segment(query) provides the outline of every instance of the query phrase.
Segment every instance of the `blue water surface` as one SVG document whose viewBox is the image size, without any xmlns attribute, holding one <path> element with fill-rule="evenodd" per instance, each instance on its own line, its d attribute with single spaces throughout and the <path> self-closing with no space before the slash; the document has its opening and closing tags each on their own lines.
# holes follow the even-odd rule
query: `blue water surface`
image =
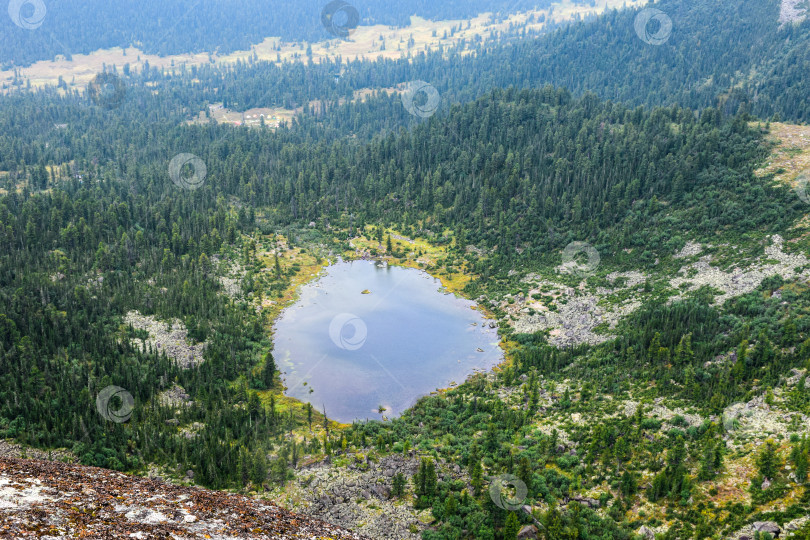
<svg viewBox="0 0 810 540">
<path fill-rule="evenodd" d="M 370 261 L 351 261 L 330 265 L 320 279 L 302 287 L 299 300 L 283 311 L 275 326 L 275 358 L 290 396 L 312 404 L 318 410 L 325 408 L 328 417 L 342 422 L 380 418 L 379 406 L 385 407 L 384 416 L 398 416 L 420 397 L 438 388 L 448 387 L 452 382 L 460 383 L 475 370 L 488 370 L 503 360 L 496 330 L 489 328 L 489 321 L 473 308 L 475 303 L 441 291 L 440 281 L 419 270 L 389 266 Z"/>
</svg>

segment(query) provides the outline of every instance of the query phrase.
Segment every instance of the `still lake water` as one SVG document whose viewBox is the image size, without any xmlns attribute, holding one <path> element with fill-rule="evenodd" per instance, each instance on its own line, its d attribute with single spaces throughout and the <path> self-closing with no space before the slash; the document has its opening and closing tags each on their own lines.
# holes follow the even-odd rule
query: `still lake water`
<svg viewBox="0 0 810 540">
<path fill-rule="evenodd" d="M 299 301 L 283 311 L 275 326 L 274 356 L 290 396 L 312 404 L 319 412 L 325 406 L 328 418 L 344 422 L 380 418 L 379 405 L 386 407 L 385 417 L 397 416 L 423 396 L 438 388 L 448 387 L 452 382 L 461 383 L 477 369 L 488 370 L 503 359 L 496 332 L 478 311 L 471 309 L 473 302 L 440 292 L 441 282 L 419 270 L 386 266 L 382 268 L 372 261 L 338 262 L 327 268 L 322 278 L 301 288 Z"/>
</svg>

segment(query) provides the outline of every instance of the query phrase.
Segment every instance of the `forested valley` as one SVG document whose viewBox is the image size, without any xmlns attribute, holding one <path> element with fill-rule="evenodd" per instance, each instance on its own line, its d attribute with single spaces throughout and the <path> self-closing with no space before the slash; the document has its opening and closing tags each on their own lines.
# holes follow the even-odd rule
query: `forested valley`
<svg viewBox="0 0 810 540">
<path fill-rule="evenodd" d="M 613 11 L 545 34 L 479 46 L 472 54 L 450 49 L 396 61 L 297 63 L 257 62 L 137 72 L 111 65 L 108 72 L 125 89 L 110 108 L 72 91 L 18 87 L 0 100 L 0 438 L 47 451 L 66 448 L 84 464 L 143 474 L 157 467 L 179 482 L 190 470 L 195 484 L 279 497 L 308 474 L 298 466 L 322 461 L 352 471 L 395 456 L 419 463 L 414 475 L 391 477 L 389 499 L 423 517 L 409 532 L 425 539 L 514 539 L 530 525 L 538 538 L 683 538 L 731 538 L 753 522 L 793 523 L 797 539 L 810 536 L 807 425 L 810 412 L 810 301 L 806 202 L 778 171 L 761 172 L 777 158 L 776 130 L 806 123 L 810 21 L 779 26 L 777 2 L 657 1 L 677 24 L 667 44 L 650 48 L 632 30 L 636 10 Z M 466 278 L 458 293 L 476 300 L 496 318 L 507 361 L 490 373 L 476 375 L 454 388 L 425 397 L 399 418 L 339 425 L 324 411 L 288 399 L 273 354 L 272 317 L 260 306 L 297 288 L 304 272 L 295 257 L 310 257 L 314 266 L 354 254 L 354 240 L 369 238 L 391 265 L 409 261 L 398 235 L 430 244 L 443 254 L 427 272 Z M 604 290 L 604 304 L 638 303 L 595 341 L 559 345 L 549 330 L 521 331 L 536 312 L 510 308 L 531 300 L 555 303 L 548 281 L 576 290 Z M 79 39 L 89 50 L 136 38 L 158 53 L 211 49 L 205 38 L 228 49 L 278 29 L 270 18 L 250 36 L 229 25 L 192 43 L 180 36 L 153 43 L 139 35 L 156 33 L 147 8 L 126 37 L 101 27 Z M 134 345 L 145 335 L 124 320 L 130 312 L 183 322 L 193 343 L 206 343 L 204 362 L 183 367 L 161 350 Z M 302 110 L 276 129 L 191 121 L 214 102 L 238 109 L 274 106 Z M 484 10 L 478 4 L 406 2 L 389 11 L 357 1 L 365 21 L 399 25 L 412 8 L 434 18 L 467 17 Z M 757 271 L 757 284 L 734 296 L 715 286 L 686 283 L 700 272 L 696 243 L 736 280 Z M 414 80 L 428 81 L 443 97 L 436 115 L 425 118 L 408 113 L 399 93 L 381 91 Z M 738 405 L 745 402 L 782 415 L 784 427 L 764 438 L 739 439 Z M 127 422 L 112 422 L 97 413 L 96 395 L 111 384 L 127 388 L 137 404 Z M 586 278 L 557 271 L 563 250 L 577 241 L 593 246 L 602 258 L 598 270 Z M 198 190 L 180 189 L 167 170 L 178 154 L 191 154 L 206 165 Z M 515 477 L 528 489 L 519 506 L 498 505 L 488 486 L 499 474 Z M 27 55 L 6 48 L 10 58 L 34 62 L 45 50 L 14 41 Z M 785 253 L 793 268 L 763 274 L 764 264 Z M 223 268 L 242 269 L 238 294 L 228 290 Z M 161 396 L 176 385 L 189 395 L 181 408 Z M 286 24 L 312 13 L 276 14 Z M 352 99 L 359 89 L 374 90 L 365 100 Z M 481 2 L 494 11 L 508 9 L 499 2 Z M 783 151 L 801 159 L 802 147 Z M 283 37 L 315 39 L 306 33 Z"/>
</svg>

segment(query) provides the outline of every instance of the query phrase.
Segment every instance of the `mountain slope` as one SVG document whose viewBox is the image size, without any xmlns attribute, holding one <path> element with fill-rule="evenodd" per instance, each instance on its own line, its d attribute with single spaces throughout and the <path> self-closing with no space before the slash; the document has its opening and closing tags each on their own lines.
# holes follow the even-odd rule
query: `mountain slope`
<svg viewBox="0 0 810 540">
<path fill-rule="evenodd" d="M 420 79 L 432 83 L 446 99 L 464 101 L 472 99 L 493 88 L 540 86 L 550 84 L 566 88 L 576 94 L 592 91 L 602 98 L 629 104 L 664 105 L 674 104 L 692 108 L 715 106 L 732 115 L 741 107 L 761 117 L 767 117 L 778 112 L 782 117 L 802 121 L 810 120 L 810 107 L 806 99 L 809 82 L 806 76 L 810 65 L 810 20 L 799 18 L 793 23 L 780 23 L 780 0 L 744 0 L 737 2 L 716 2 L 708 0 L 663 0 L 650 5 L 672 21 L 673 29 L 660 44 L 648 44 L 637 34 L 635 26 L 640 9 L 611 10 L 594 19 L 568 25 L 550 34 L 484 49 L 476 56 L 454 56 L 445 61 L 434 56 L 408 66 L 402 61 L 383 74 L 391 76 L 400 73 L 400 80 L 382 80 L 380 85 L 385 86 L 411 79 Z M 343 80 L 355 81 L 349 73 Z M 361 76 L 355 83 L 366 82 Z"/>
<path fill-rule="evenodd" d="M 353 24 L 399 26 L 407 25 L 412 14 L 431 19 L 465 19 L 487 11 L 508 13 L 548 7 L 553 0 L 472 0 L 445 2 L 427 2 L 423 0 L 410 0 L 389 4 L 366 0 L 336 3 L 323 0 L 253 2 L 245 0 L 220 0 L 216 2 L 199 2 L 192 0 L 177 0 L 170 3 L 148 0 L 136 4 L 95 0 L 80 2 L 10 2 L 8 14 L 22 13 L 21 18 L 0 17 L 0 62 L 4 65 L 27 65 L 36 60 L 51 59 L 58 55 L 69 56 L 104 48 L 138 46 L 146 53 L 162 55 L 195 52 L 227 53 L 236 50 L 246 50 L 267 37 L 280 37 L 288 41 L 318 41 L 336 38 L 322 24 L 322 13 L 332 8 L 338 27 L 350 20 Z M 572 3 L 586 3 L 581 0 Z"/>
<path fill-rule="evenodd" d="M 290 513 L 274 505 L 237 495 L 196 488 L 180 487 L 153 480 L 134 477 L 102 469 L 72 465 L 55 462 L 2 458 L 0 462 L 0 536 L 46 535 L 116 538 L 151 538 L 171 536 L 175 538 L 259 538 L 361 540 L 365 537 L 320 521 Z"/>
</svg>

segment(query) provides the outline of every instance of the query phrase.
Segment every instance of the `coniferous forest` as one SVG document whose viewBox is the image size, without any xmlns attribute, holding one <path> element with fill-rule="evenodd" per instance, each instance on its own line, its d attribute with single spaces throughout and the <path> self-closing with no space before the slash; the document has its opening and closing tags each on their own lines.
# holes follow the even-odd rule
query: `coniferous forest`
<svg viewBox="0 0 810 540">
<path fill-rule="evenodd" d="M 84 464 L 140 474 L 159 469 L 172 479 L 215 488 L 278 497 L 290 485 L 308 485 L 309 468 L 321 462 L 348 472 L 394 456 L 414 462 L 414 473 L 387 478 L 387 500 L 421 516 L 408 533 L 428 540 L 545 538 L 738 538 L 756 522 L 769 522 L 808 538 L 810 426 L 810 299 L 806 201 L 783 175 L 807 157 L 798 137 L 783 144 L 779 130 L 808 128 L 810 20 L 779 23 L 780 2 L 665 0 L 653 4 L 676 21 L 670 40 L 652 47 L 636 36 L 632 6 L 530 35 L 516 31 L 475 46 L 416 53 L 398 60 L 259 61 L 132 70 L 127 66 L 106 66 L 123 91 L 112 107 L 101 106 L 86 92 L 6 81 L 0 99 L 0 437 L 31 448 L 68 452 Z M 417 263 L 396 240 L 402 235 L 442 254 L 421 269 L 459 285 L 453 292 L 478 302 L 496 322 L 506 361 L 492 371 L 421 399 L 400 417 L 338 425 L 325 410 L 288 398 L 273 347 L 274 316 L 261 299 L 278 301 L 311 278 L 293 256 L 313 258 L 312 267 L 355 254 L 356 241 L 367 240 L 389 264 Z M 136 43 L 150 54 L 241 50 L 270 35 L 297 41 L 325 40 L 317 21 L 322 6 L 270 8 L 255 2 L 224 2 L 241 15 L 218 24 L 222 4 L 133 6 L 49 4 L 49 32 L 27 32 L 6 21 L 0 39 L 4 69 L 50 58 L 64 45 L 77 53 Z M 405 2 L 389 6 L 356 1 L 362 24 L 404 25 L 411 14 L 434 19 L 465 19 L 487 10 L 498 13 L 547 8 L 551 2 Z M 558 334 L 536 325 L 535 300 L 544 304 L 543 322 L 568 309 L 551 282 L 573 291 L 595 291 L 604 310 L 632 304 L 620 317 L 593 330 L 599 339 L 560 343 Z M 203 362 L 180 366 L 164 349 L 136 345 L 149 336 L 125 320 L 134 311 L 161 321 L 181 321 L 192 343 L 206 343 Z M 194 120 L 218 103 L 230 108 L 275 107 L 299 111 L 276 129 Z M 428 81 L 443 98 L 435 116 L 410 115 L 399 93 L 382 91 L 415 80 Z M 559 272 L 561 253 L 574 242 L 585 242 L 599 252 L 599 270 L 584 278 Z M 111 384 L 128 390 L 136 403 L 127 422 L 113 422 L 98 413 L 97 396 Z M 780 429 L 741 440 L 737 405 L 780 415 Z M 179 189 L 169 165 L 179 154 L 192 154 L 206 166 L 200 189 Z M 490 489 L 498 475 L 511 475 L 527 489 L 516 506 L 499 504 Z M 699 278 L 726 272 L 734 295 Z M 171 387 L 181 387 L 189 398 L 180 408 L 163 397 Z M 238 294 L 230 291 L 222 269 L 241 268 Z M 194 13 L 181 33 L 168 28 L 188 8 Z M 352 99 L 358 89 L 371 89 L 366 99 Z M 262 20 L 245 32 L 245 20 Z"/>
</svg>

